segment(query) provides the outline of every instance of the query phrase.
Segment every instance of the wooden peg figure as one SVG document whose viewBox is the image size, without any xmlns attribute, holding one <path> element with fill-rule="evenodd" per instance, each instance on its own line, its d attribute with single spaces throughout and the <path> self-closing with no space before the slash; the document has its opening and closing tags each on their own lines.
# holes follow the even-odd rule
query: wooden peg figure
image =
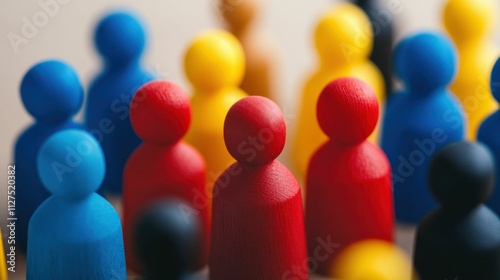
<svg viewBox="0 0 500 280">
<path fill-rule="evenodd" d="M 477 138 L 478 141 L 486 145 L 491 151 L 495 159 L 498 164 L 495 166 L 496 170 L 496 174 L 500 174 L 500 138 L 497 133 L 500 128 L 500 111 L 498 110 L 484 120 L 484 121 L 479 128 Z M 500 102 L 500 59 L 498 59 L 495 64 L 492 71 L 490 81 L 491 91 L 497 102 Z M 487 202 L 488 206 L 498 215 L 500 215 L 500 178 L 495 180 L 493 192 L 488 201 Z"/>
<path fill-rule="evenodd" d="M 237 161 L 220 176 L 215 185 L 213 197 L 212 229 L 209 264 L 210 270 L 210 279 L 236 279 L 243 280 L 266 279 L 281 279 L 293 273 L 292 269 L 299 267 L 302 279 L 307 279 L 308 270 L 304 263 L 307 259 L 301 193 L 298 182 L 292 173 L 276 159 L 284 147 L 286 130 L 283 116 L 278 106 L 269 99 L 257 95 L 240 100 L 232 106 L 227 115 L 224 125 L 224 138 L 228 151 Z"/>
<path fill-rule="evenodd" d="M 411 280 L 413 271 L 411 262 L 405 253 L 395 245 L 386 241 L 373 239 L 368 239 L 354 243 L 342 251 L 334 265 L 334 274 L 338 275 L 338 279 L 349 280 L 367 279 L 386 280 Z"/>
<path fill-rule="evenodd" d="M 27 252 L 28 227 L 30 218 L 40 204 L 48 198 L 50 194 L 41 182 L 37 171 L 36 160 L 40 147 L 50 136 L 62 130 L 74 128 L 83 129 L 82 125 L 74 122 L 72 117 L 80 110 L 83 102 L 83 89 L 77 74 L 75 70 L 65 62 L 57 60 L 47 60 L 35 64 L 23 77 L 20 87 L 21 99 L 28 113 L 35 119 L 35 123 L 23 132 L 19 137 L 15 145 L 14 158 L 16 169 L 16 200 L 17 204 L 16 213 L 16 247 L 23 252 Z"/>
<path fill-rule="evenodd" d="M 380 104 L 384 104 L 385 89 L 382 74 L 376 66 L 369 59 L 373 44 L 373 35 L 369 19 L 359 7 L 350 3 L 344 3 L 336 6 L 325 13 L 316 26 L 314 37 L 316 50 L 319 59 L 317 68 L 307 81 L 303 90 L 300 104 L 298 124 L 292 148 L 292 164 L 299 179 L 303 179 L 306 173 L 309 160 L 320 145 L 328 139 L 321 130 L 316 120 L 316 104 L 320 93 L 325 86 L 334 79 L 342 77 L 355 77 L 364 81 L 373 89 Z M 369 140 L 376 142 L 378 133 L 374 132 Z"/>
<path fill-rule="evenodd" d="M 181 140 L 187 131 L 191 121 L 191 109 L 188 95 L 183 89 L 172 82 L 157 80 L 146 84 L 138 90 L 131 103 L 130 117 L 135 132 L 144 141 L 132 155 L 127 162 L 124 173 L 123 202 L 123 217 L 125 250 L 128 268 L 138 273 L 144 273 L 144 268 L 140 263 L 134 250 L 134 245 L 133 233 L 137 218 L 147 207 L 159 200 L 177 198 L 186 201 L 196 211 L 188 214 L 197 215 L 201 221 L 202 248 L 197 256 L 192 269 L 197 270 L 205 266 L 207 262 L 209 238 L 209 211 L 206 200 L 205 164 L 201 155 L 190 145 Z"/>
<path fill-rule="evenodd" d="M 111 204 L 95 192 L 100 186 L 103 180 L 105 171 L 104 155 L 96 139 L 86 132 L 81 130 L 69 129 L 58 133 L 49 138 L 42 146 L 37 159 L 38 173 L 44 185 L 52 194 L 36 211 L 31 218 L 29 225 L 27 265 L 27 279 L 47 280 L 82 279 L 90 280 L 111 279 L 127 279 L 120 217 Z"/>
<path fill-rule="evenodd" d="M 386 95 L 391 95 L 393 88 L 393 80 L 391 60 L 393 48 L 395 31 L 394 17 L 381 2 L 380 0 L 353 0 L 352 2 L 359 6 L 367 15 L 369 17 L 374 30 L 374 40 L 373 51 L 370 58 L 381 71 L 383 73 Z"/>
<path fill-rule="evenodd" d="M 489 88 L 489 77 L 492 68 L 496 60 L 500 53 L 500 48 L 492 43 L 492 35 L 493 27 L 496 27 L 495 20 L 499 12 L 496 0 L 477 0 L 473 1 L 465 0 L 448 0 L 444 8 L 443 19 L 446 29 L 455 43 L 458 50 L 459 62 L 457 78 L 451 87 L 451 91 L 458 97 L 466 114 L 468 127 L 466 133 L 468 140 L 475 140 L 479 126 L 484 119 L 498 108 L 498 105 L 491 95 Z"/>
<path fill-rule="evenodd" d="M 310 162 L 306 179 L 306 211 L 305 220 L 309 257 L 313 258 L 319 245 L 319 238 L 338 245 L 335 249 L 331 250 L 324 261 L 318 263 L 317 272 L 324 275 L 330 275 L 333 263 L 341 250 L 355 242 L 366 239 L 379 239 L 393 242 L 393 204 L 391 174 L 389 162 L 382 150 L 367 140 L 377 123 L 379 110 L 377 99 L 372 89 L 365 83 L 355 78 L 340 78 L 328 84 L 320 94 L 317 105 L 318 122 L 328 139 L 314 154 Z"/>
<path fill-rule="evenodd" d="M 415 34 L 401 41 L 396 48 L 394 54 L 394 70 L 404 84 L 405 90 L 393 96 L 387 107 L 382 126 L 381 147 L 389 158 L 393 172 L 394 196 L 396 217 L 399 222 L 410 224 L 417 224 L 431 211 L 438 205 L 428 190 L 427 175 L 431 159 L 438 150 L 450 143 L 460 141 L 464 138 L 464 114 L 460 107 L 459 103 L 447 88 L 453 80 L 456 70 L 456 52 L 450 40 L 440 34 L 423 32 Z"/>
<path fill-rule="evenodd" d="M 106 174 L 100 193 L 120 196 L 122 190 L 123 169 L 128 158 L 141 142 L 139 138 L 133 131 L 129 117 L 130 102 L 134 94 L 140 86 L 154 79 L 154 75 L 141 64 L 141 57 L 146 45 L 146 33 L 140 19 L 134 14 L 127 12 L 114 12 L 105 16 L 98 24 L 95 30 L 94 40 L 97 49 L 104 61 L 104 69 L 94 80 L 90 86 L 85 114 L 85 123 L 90 133 L 97 138 L 101 145 L 107 160 Z"/>
<path fill-rule="evenodd" d="M 0 241 L 0 252 L 2 253 L 0 257 L 0 280 L 7 280 L 7 271 L 5 255 L 8 254 L 12 254 L 11 253 L 10 249 L 11 245 L 6 245 L 7 251 L 4 251 L 3 241 L 3 237 Z M 8 258 L 11 258 L 7 255 L 7 261 L 9 262 L 12 261 Z M 4 237 L 3 236 L 1 230 L 0 231 L 0 236 Z"/>
<path fill-rule="evenodd" d="M 146 280 L 168 279 L 175 280 L 192 280 L 196 279 L 190 271 L 199 253 L 201 242 L 201 225 L 199 220 L 196 215 L 189 215 L 196 210 L 190 207 L 189 203 L 179 200 L 171 199 L 156 203 L 148 207 L 140 216 L 137 220 L 134 231 L 135 249 L 146 270 Z"/>
<path fill-rule="evenodd" d="M 229 31 L 238 38 L 242 45 L 246 60 L 246 66 L 243 79 L 241 83 L 241 88 L 250 95 L 259 95 L 278 101 L 277 91 L 276 76 L 277 54 L 275 50 L 273 42 L 257 27 L 256 22 L 259 16 L 262 4 L 262 0 L 246 0 L 242 1 L 226 0 L 218 0 L 219 13 L 222 17 Z"/>
<path fill-rule="evenodd" d="M 429 182 L 431 191 L 442 206 L 430 214 L 418 225 L 414 254 L 414 266 L 422 280 L 463 279 L 488 280 L 500 279 L 500 230 L 500 220 L 490 209 L 483 204 L 491 194 L 494 178 L 495 170 L 493 157 L 487 149 L 481 144 L 465 142 L 456 142 L 449 145 L 439 151 L 433 159 L 429 174 Z"/>
<path fill-rule="evenodd" d="M 193 116 L 192 125 L 186 137 L 186 141 L 194 146 L 204 157 L 206 164 L 208 193 L 207 204 L 211 208 L 211 196 L 214 183 L 222 172 L 235 161 L 227 151 L 224 144 L 223 131 L 224 118 L 232 105 L 248 95 L 238 87 L 242 79 L 245 66 L 245 59 L 242 47 L 236 38 L 228 32 L 219 30 L 213 30 L 201 34 L 192 41 L 187 50 L 184 59 L 184 69 L 187 77 L 192 86 L 193 93 L 191 101 Z"/>
</svg>

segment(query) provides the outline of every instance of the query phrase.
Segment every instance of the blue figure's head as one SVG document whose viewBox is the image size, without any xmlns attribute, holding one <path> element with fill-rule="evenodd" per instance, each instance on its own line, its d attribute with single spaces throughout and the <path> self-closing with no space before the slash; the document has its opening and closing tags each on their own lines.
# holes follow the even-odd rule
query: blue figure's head
<svg viewBox="0 0 500 280">
<path fill-rule="evenodd" d="M 78 112 L 82 105 L 83 99 L 83 89 L 77 74 L 71 66 L 61 61 L 53 60 L 46 60 L 35 65 L 24 75 L 20 88 L 21 96 L 24 106 L 31 115 L 39 121 L 52 122 L 64 121 Z"/>
<path fill-rule="evenodd" d="M 493 186 L 495 174 L 495 165 L 494 158 L 489 149 L 485 146 L 479 143 L 463 141 L 449 144 L 437 152 L 433 158 L 430 166 L 428 180 L 431 192 L 434 196 L 444 207 L 465 210 L 470 210 L 476 207 L 480 204 L 488 200 L 493 190 Z"/>
<path fill-rule="evenodd" d="M 99 23 L 95 31 L 94 38 L 97 49 L 111 64 L 116 63 L 117 64 L 127 62 L 139 57 L 142 53 L 145 47 L 146 34 L 142 24 L 138 17 L 130 13 L 122 12 L 117 12 L 106 15 Z"/>
<path fill-rule="evenodd" d="M 43 184 L 53 195 L 70 199 L 81 199 L 95 192 L 100 186 L 103 180 L 105 173 L 105 162 L 103 152 L 97 141 L 89 134 L 82 130 L 71 129 L 59 132 L 50 137 L 42 146 L 39 152 L 37 160 L 38 172 Z"/>
<path fill-rule="evenodd" d="M 490 81 L 491 91 L 495 99 L 500 102 L 500 57 L 496 62 L 492 70 L 491 75 Z"/>
<path fill-rule="evenodd" d="M 393 59 L 394 69 L 398 77 L 404 82 L 406 87 L 424 93 L 429 93 L 441 88 L 444 88 L 452 82 L 456 74 L 457 56 L 456 49 L 449 39 L 442 35 L 431 33 L 419 33 L 405 39 L 399 43 L 394 52 Z"/>
</svg>

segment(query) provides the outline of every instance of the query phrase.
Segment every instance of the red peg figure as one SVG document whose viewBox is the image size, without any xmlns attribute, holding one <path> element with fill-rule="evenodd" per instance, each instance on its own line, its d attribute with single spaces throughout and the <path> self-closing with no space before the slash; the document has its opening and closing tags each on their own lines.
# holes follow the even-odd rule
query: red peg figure
<svg viewBox="0 0 500 280">
<path fill-rule="evenodd" d="M 276 159 L 283 149 L 285 143 L 286 131 L 283 115 L 277 105 L 265 97 L 252 96 L 243 99 L 234 104 L 227 114 L 224 125 L 224 136 L 225 144 L 229 152 L 237 161 L 224 172 L 215 183 L 213 197 L 211 247 L 209 262 L 210 279 L 218 280 L 223 279 L 253 280 L 258 279 L 281 279 L 293 273 L 291 269 L 299 267 L 303 273 L 302 279 L 308 279 L 308 269 L 303 267 L 307 258 L 305 239 L 304 218 L 300 187 L 294 175 Z"/>
<path fill-rule="evenodd" d="M 133 129 L 143 142 L 128 159 L 124 174 L 123 199 L 123 223 L 126 260 L 128 268 L 139 273 L 144 272 L 135 252 L 133 236 L 136 219 L 143 211 L 153 203 L 172 198 L 178 198 L 192 203 L 191 207 L 195 209 L 195 214 L 190 211 L 185 211 L 184 215 L 188 223 L 190 215 L 198 215 L 202 225 L 203 251 L 198 258 L 196 264 L 192 269 L 200 269 L 207 264 L 209 237 L 209 219 L 208 208 L 203 204 L 198 202 L 199 197 L 206 198 L 205 164 L 201 155 L 191 146 L 181 140 L 189 128 L 191 117 L 191 110 L 189 98 L 185 91 L 178 86 L 170 82 L 157 80 L 147 83 L 139 89 L 132 99 L 130 113 Z M 187 207 L 178 211 L 183 211 L 191 208 Z"/>
<path fill-rule="evenodd" d="M 322 130 L 330 138 L 314 154 L 309 164 L 306 182 L 306 228 L 309 257 L 317 256 L 316 248 L 324 243 L 333 245 L 325 261 L 318 262 L 317 273 L 331 275 L 332 265 L 336 257 L 341 250 L 354 242 L 366 239 L 380 239 L 393 242 L 393 202 L 390 164 L 383 151 L 367 140 L 377 124 L 379 109 L 376 96 L 373 91 L 366 83 L 354 78 L 342 78 L 333 81 L 322 90 L 317 105 L 317 119 Z"/>
</svg>

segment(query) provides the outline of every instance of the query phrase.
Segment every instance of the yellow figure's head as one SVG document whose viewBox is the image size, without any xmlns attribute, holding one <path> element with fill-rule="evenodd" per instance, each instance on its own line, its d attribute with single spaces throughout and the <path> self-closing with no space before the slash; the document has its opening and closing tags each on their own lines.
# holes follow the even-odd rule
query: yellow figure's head
<svg viewBox="0 0 500 280">
<path fill-rule="evenodd" d="M 494 19 L 497 12 L 495 0 L 449 0 L 445 6 L 443 14 L 443 20 L 446 29 L 456 43 L 474 40 L 478 40 L 490 33 L 495 21 Z"/>
<path fill-rule="evenodd" d="M 220 89 L 227 86 L 235 86 L 239 85 L 243 77 L 245 65 L 245 59 L 242 47 L 238 40 L 231 34 L 225 31 L 219 30 L 212 30 L 204 33 L 195 38 L 189 46 L 185 54 L 184 61 L 184 68 L 187 78 L 194 87 L 203 91 L 212 91 Z"/>
<path fill-rule="evenodd" d="M 355 243 L 346 248 L 339 256 L 334 266 L 334 274 L 338 279 L 349 280 L 360 280 L 364 279 L 379 280 L 408 280 L 412 279 L 412 267 L 408 258 L 398 247 L 386 241 L 371 239 Z"/>
<path fill-rule="evenodd" d="M 326 12 L 317 25 L 315 31 L 315 45 L 321 61 L 330 64 L 342 64 L 367 59 L 372 52 L 373 44 L 373 32 L 371 24 L 366 14 L 354 4 L 346 3 L 338 5 Z"/>
</svg>

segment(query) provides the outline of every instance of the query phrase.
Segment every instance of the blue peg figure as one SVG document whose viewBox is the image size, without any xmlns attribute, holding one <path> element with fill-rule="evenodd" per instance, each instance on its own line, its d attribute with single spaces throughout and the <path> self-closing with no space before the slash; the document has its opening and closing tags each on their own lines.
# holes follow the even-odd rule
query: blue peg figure
<svg viewBox="0 0 500 280">
<path fill-rule="evenodd" d="M 35 118 L 35 123 L 25 130 L 19 137 L 15 145 L 14 162 L 16 169 L 16 198 L 17 202 L 16 215 L 16 245 L 23 252 L 27 252 L 28 225 L 30 218 L 39 205 L 51 195 L 43 186 L 37 173 L 36 158 L 41 145 L 53 134 L 65 129 L 74 128 L 83 129 L 83 126 L 73 121 L 72 116 L 76 114 L 82 106 L 83 98 L 83 89 L 79 79 L 73 68 L 64 62 L 56 60 L 47 60 L 34 65 L 23 77 L 20 87 L 21 99 L 27 111 Z"/>
<path fill-rule="evenodd" d="M 497 111 L 483 121 L 479 128 L 477 138 L 478 141 L 486 145 L 491 151 L 497 163 L 496 168 L 497 179 L 495 180 L 495 184 L 493 192 L 486 204 L 498 215 L 500 215 L 500 135 L 497 134 L 500 130 L 500 110 Z M 500 57 L 496 62 L 491 73 L 490 86 L 493 97 L 498 101 L 500 101 Z"/>
<path fill-rule="evenodd" d="M 456 70 L 457 58 L 456 50 L 448 39 L 440 34 L 428 33 L 419 33 L 403 40 L 396 48 L 394 56 L 394 70 L 404 84 L 404 90 L 398 94 L 392 96 L 383 120 L 381 146 L 389 158 L 393 172 L 394 197 L 396 217 L 399 222 L 411 224 L 416 224 L 438 205 L 430 193 L 427 180 L 430 160 L 437 151 L 449 143 L 462 140 L 464 136 L 464 114 L 458 102 L 447 88 L 454 78 Z"/>
<path fill-rule="evenodd" d="M 85 115 L 85 123 L 91 134 L 97 138 L 101 145 L 106 158 L 106 175 L 100 192 L 117 195 L 121 194 L 123 169 L 130 154 L 142 142 L 133 131 L 129 118 L 129 108 L 131 99 L 140 86 L 154 79 L 153 74 L 141 65 L 141 56 L 145 47 L 146 36 L 143 26 L 137 17 L 132 14 L 124 12 L 115 12 L 104 17 L 97 26 L 94 37 L 96 48 L 103 58 L 105 66 L 103 72 L 99 74 L 90 86 Z"/>
<path fill-rule="evenodd" d="M 27 265 L 27 279 L 51 280 L 66 279 L 76 280 L 81 279 L 93 280 L 104 279 L 127 279 L 121 223 L 118 214 L 110 203 L 95 192 L 101 185 L 105 172 L 105 162 L 103 152 L 95 138 L 85 131 L 70 129 L 58 133 L 49 138 L 42 146 L 37 159 L 38 173 L 44 185 L 52 194 L 34 213 L 29 225 Z"/>
<path fill-rule="evenodd" d="M 201 225 L 198 215 L 189 215 L 195 210 L 185 202 L 177 199 L 172 200 L 159 201 L 149 206 L 136 221 L 134 233 L 135 249 L 138 256 L 141 260 L 146 270 L 144 280 L 168 279 L 169 280 L 202 280 L 191 269 L 196 266 L 197 256 L 200 254 L 202 246 Z"/>
<path fill-rule="evenodd" d="M 377 66 L 383 74 L 386 91 L 389 96 L 392 93 L 393 85 L 391 63 L 391 57 L 393 49 L 394 38 L 395 30 L 394 17 L 391 13 L 388 8 L 383 6 L 382 1 L 376 0 L 352 0 L 355 4 L 362 8 L 370 20 L 373 28 L 374 37 L 373 46 L 373 50 L 370 58 Z"/>
<path fill-rule="evenodd" d="M 500 279 L 500 221 L 497 215 L 484 204 L 492 192 L 495 173 L 494 160 L 488 149 L 481 144 L 468 142 L 457 142 L 448 145 L 437 152 L 431 163 L 428 180 L 431 192 L 440 203 L 440 207 L 433 211 L 419 224 L 415 239 L 414 258 L 414 266 L 421 280 L 465 279 L 476 280 L 495 280 Z"/>
</svg>

